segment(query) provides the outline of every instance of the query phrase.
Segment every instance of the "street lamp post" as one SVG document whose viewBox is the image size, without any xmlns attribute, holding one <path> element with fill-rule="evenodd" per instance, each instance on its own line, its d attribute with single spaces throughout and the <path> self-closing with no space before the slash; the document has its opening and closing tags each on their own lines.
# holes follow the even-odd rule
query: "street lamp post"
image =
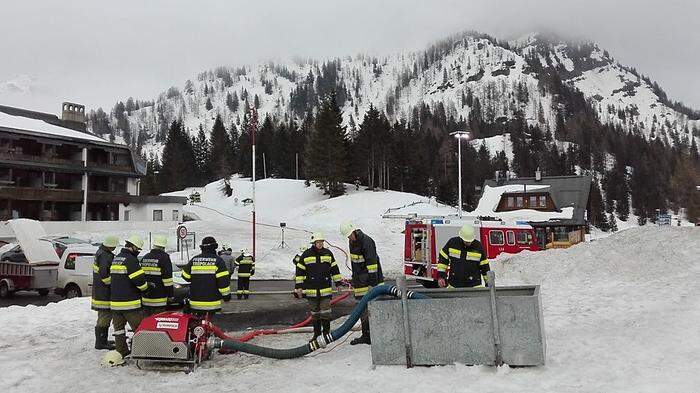
<svg viewBox="0 0 700 393">
<path fill-rule="evenodd" d="M 453 136 L 458 139 L 458 216 L 461 220 L 462 216 L 462 182 L 461 159 L 461 140 L 469 140 L 471 137 L 471 133 L 464 131 L 456 131 L 449 134 Z"/>
</svg>

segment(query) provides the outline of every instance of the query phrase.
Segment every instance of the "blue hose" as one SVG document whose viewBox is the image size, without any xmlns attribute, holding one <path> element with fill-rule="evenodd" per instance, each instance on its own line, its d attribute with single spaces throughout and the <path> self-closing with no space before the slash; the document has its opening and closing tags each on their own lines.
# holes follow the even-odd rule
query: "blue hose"
<svg viewBox="0 0 700 393">
<path fill-rule="evenodd" d="M 238 351 L 271 358 L 282 359 L 288 359 L 300 357 L 308 354 L 320 348 L 324 348 L 329 344 L 339 339 L 349 332 L 365 311 L 370 301 L 382 295 L 392 295 L 396 297 L 402 296 L 399 290 L 396 286 L 381 285 L 371 289 L 368 293 L 364 295 L 343 324 L 329 334 L 321 336 L 302 346 L 289 349 L 280 349 L 264 347 L 232 340 L 223 340 L 215 339 L 212 345 L 215 348 L 221 348 L 227 351 Z M 407 297 L 411 299 L 426 299 L 428 296 L 408 290 Z"/>
</svg>

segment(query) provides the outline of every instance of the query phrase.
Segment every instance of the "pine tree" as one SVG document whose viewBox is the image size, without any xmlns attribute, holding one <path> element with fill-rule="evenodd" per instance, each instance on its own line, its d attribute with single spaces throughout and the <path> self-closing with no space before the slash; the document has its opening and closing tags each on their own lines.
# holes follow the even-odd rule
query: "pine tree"
<svg viewBox="0 0 700 393">
<path fill-rule="evenodd" d="M 212 128 L 210 140 L 211 152 L 208 165 L 208 176 L 210 180 L 216 180 L 229 177 L 232 173 L 231 156 L 232 144 L 228 133 L 225 128 L 220 115 L 217 115 L 214 124 Z"/>
<path fill-rule="evenodd" d="M 203 128 L 200 124 L 197 136 L 192 138 L 192 142 L 196 165 L 198 172 L 198 178 L 201 179 L 196 185 L 202 185 L 211 180 L 207 175 L 208 171 L 208 166 L 210 159 L 210 145 Z"/>
<path fill-rule="evenodd" d="M 590 205 L 589 204 L 588 218 L 591 224 L 592 225 L 606 232 L 610 229 L 609 223 L 606 216 L 603 200 L 597 178 L 594 178 L 592 183 L 589 197 Z"/>
<path fill-rule="evenodd" d="M 344 184 L 346 165 L 346 144 L 345 129 L 342 125 L 342 116 L 340 110 L 335 101 L 334 95 L 331 94 L 323 100 L 319 109 L 310 138 L 306 153 L 306 176 L 327 194 L 333 197 L 345 194 Z"/>
<path fill-rule="evenodd" d="M 618 230 L 618 228 L 617 223 L 614 212 L 609 215 L 610 229 L 613 232 L 617 232 Z"/>
<path fill-rule="evenodd" d="M 228 109 L 232 112 L 237 112 L 239 103 L 238 104 L 238 99 L 237 94 L 235 91 L 232 96 L 231 93 L 227 93 L 226 100 L 226 105 Z"/>
<path fill-rule="evenodd" d="M 257 109 L 261 108 L 260 107 L 260 100 L 257 94 L 255 94 L 254 99 L 254 107 Z"/>
<path fill-rule="evenodd" d="M 175 121 L 171 124 L 163 151 L 162 162 L 162 168 L 157 179 L 160 186 L 160 190 L 165 192 L 180 190 L 198 183 L 198 173 L 192 144 L 190 138 L 184 130 L 181 123 Z"/>
</svg>

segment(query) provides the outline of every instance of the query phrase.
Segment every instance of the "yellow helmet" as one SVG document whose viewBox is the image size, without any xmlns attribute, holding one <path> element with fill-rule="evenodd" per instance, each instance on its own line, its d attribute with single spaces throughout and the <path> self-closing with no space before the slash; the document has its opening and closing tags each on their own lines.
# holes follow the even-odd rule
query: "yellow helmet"
<svg viewBox="0 0 700 393">
<path fill-rule="evenodd" d="M 352 232 L 356 230 L 355 226 L 352 222 L 348 221 L 344 221 L 340 226 L 340 230 L 341 234 L 345 237 L 349 237 Z"/>
<path fill-rule="evenodd" d="M 168 241 L 167 237 L 164 235 L 160 234 L 153 236 L 152 245 L 155 247 L 159 247 L 166 248 Z"/>
<path fill-rule="evenodd" d="M 110 248 L 115 248 L 119 245 L 119 241 L 117 237 L 115 236 L 107 236 L 102 243 L 103 246 Z"/>
<path fill-rule="evenodd" d="M 109 350 L 103 357 L 100 363 L 101 367 L 113 367 L 118 366 L 124 364 L 124 360 L 122 355 L 118 351 L 114 350 Z"/>
<path fill-rule="evenodd" d="M 126 241 L 127 242 L 131 244 L 140 250 L 142 250 L 144 245 L 144 243 L 141 237 L 135 234 L 129 237 Z"/>
<path fill-rule="evenodd" d="M 325 238 L 323 234 L 319 232 L 314 232 L 311 237 L 310 242 L 313 243 L 317 241 L 325 241 Z"/>
<path fill-rule="evenodd" d="M 463 241 L 467 242 L 471 242 L 476 239 L 475 238 L 475 233 L 474 228 L 473 226 L 469 224 L 464 224 L 459 231 L 459 236 Z"/>
</svg>

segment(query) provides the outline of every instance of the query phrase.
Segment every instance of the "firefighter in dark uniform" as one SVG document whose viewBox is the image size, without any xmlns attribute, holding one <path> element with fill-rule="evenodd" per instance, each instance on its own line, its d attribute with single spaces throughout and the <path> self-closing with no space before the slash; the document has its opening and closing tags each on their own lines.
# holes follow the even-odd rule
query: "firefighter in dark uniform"
<svg viewBox="0 0 700 393">
<path fill-rule="evenodd" d="M 149 287 L 145 277 L 145 273 L 138 261 L 137 256 L 143 246 L 143 241 L 138 235 L 132 235 L 126 241 L 124 247 L 118 255 L 114 257 L 110 268 L 111 290 L 111 297 L 110 306 L 112 315 L 116 350 L 124 357 L 130 353 L 127 345 L 125 329 L 127 322 L 132 330 L 136 330 L 142 319 L 142 295 Z"/>
<path fill-rule="evenodd" d="M 241 298 L 248 299 L 250 295 L 250 278 L 255 274 L 255 261 L 253 256 L 249 254 L 246 249 L 242 249 L 240 255 L 235 260 L 235 265 L 237 268 L 237 286 L 236 297 L 240 300 Z"/>
<path fill-rule="evenodd" d="M 108 340 L 108 335 L 109 327 L 112 321 L 112 316 L 110 308 L 110 269 L 112 261 L 114 257 L 114 251 L 118 244 L 118 239 L 114 236 L 108 236 L 99 247 L 95 255 L 93 266 L 93 272 L 91 308 L 97 311 L 98 315 L 95 328 L 95 349 L 114 349 L 114 342 Z"/>
<path fill-rule="evenodd" d="M 151 288 L 144 294 L 142 301 L 146 316 L 157 314 L 165 311 L 168 303 L 168 299 L 173 297 L 172 263 L 169 255 L 165 250 L 167 243 L 167 237 L 163 235 L 156 235 L 153 239 L 153 249 L 142 258 L 140 264 L 145 273 L 147 282 L 152 284 Z"/>
<path fill-rule="evenodd" d="M 218 244 L 213 237 L 209 236 L 203 239 L 200 247 L 201 253 L 193 257 L 182 269 L 182 278 L 191 283 L 190 288 L 190 294 L 189 307 L 193 313 L 203 317 L 214 313 L 221 310 L 222 300 L 226 301 L 230 301 L 231 297 L 230 290 L 230 274 L 223 259 L 217 255 Z"/>
<path fill-rule="evenodd" d="M 475 239 L 475 231 L 472 225 L 467 224 L 462 227 L 459 232 L 459 236 L 450 238 L 439 253 L 438 267 L 438 285 L 442 287 L 458 288 L 461 287 L 483 287 L 487 282 L 487 273 L 490 269 L 489 262 L 480 242 Z M 446 274 L 449 267 L 449 276 Z"/>
<path fill-rule="evenodd" d="M 314 335 L 311 342 L 322 334 L 330 334 L 331 308 L 330 302 L 332 294 L 332 283 L 335 282 L 336 286 L 344 285 L 338 266 L 331 251 L 324 246 L 325 237 L 319 233 L 314 233 L 311 238 L 312 247 L 303 252 L 296 265 L 295 286 L 295 297 L 303 296 L 308 300 L 313 323 Z"/>
<path fill-rule="evenodd" d="M 352 277 L 353 293 L 356 300 L 361 299 L 373 286 L 382 285 L 384 280 L 380 261 L 376 251 L 376 246 L 374 240 L 357 228 L 350 222 L 344 222 L 340 227 L 341 234 L 349 240 L 349 247 L 352 270 Z M 369 323 L 367 310 L 361 316 L 362 335 L 350 341 L 350 345 L 365 344 L 371 344 Z"/>
</svg>

